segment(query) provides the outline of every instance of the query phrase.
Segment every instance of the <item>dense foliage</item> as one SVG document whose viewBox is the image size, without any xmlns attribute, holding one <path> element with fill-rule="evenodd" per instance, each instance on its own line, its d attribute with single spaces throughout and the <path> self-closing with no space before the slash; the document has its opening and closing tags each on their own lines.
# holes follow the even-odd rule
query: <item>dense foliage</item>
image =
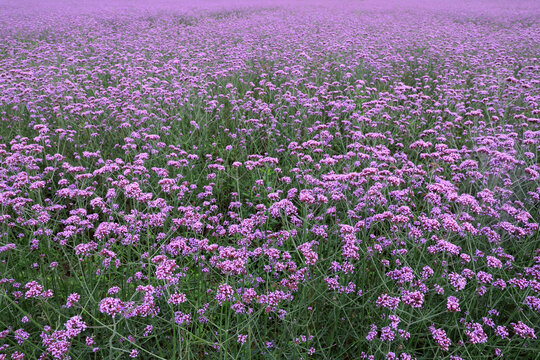
<svg viewBox="0 0 540 360">
<path fill-rule="evenodd" d="M 534 1 L 436 2 L 317 1 L 211 2 L 36 2 L 0 1 L 0 359 L 202 359 L 451 359 L 539 359 L 540 301 L 540 164 L 540 3 Z"/>
</svg>

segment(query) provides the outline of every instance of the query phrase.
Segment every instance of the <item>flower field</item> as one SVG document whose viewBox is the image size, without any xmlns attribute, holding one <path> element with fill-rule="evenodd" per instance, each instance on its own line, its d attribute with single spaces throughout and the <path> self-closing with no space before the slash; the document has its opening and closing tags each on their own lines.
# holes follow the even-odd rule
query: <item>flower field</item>
<svg viewBox="0 0 540 360">
<path fill-rule="evenodd" d="M 0 359 L 8 359 L 425 359 L 540 359 L 540 3 L 533 1 L 306 1 L 192 1 L 92 0 L 83 2 L 0 0 Z"/>
</svg>

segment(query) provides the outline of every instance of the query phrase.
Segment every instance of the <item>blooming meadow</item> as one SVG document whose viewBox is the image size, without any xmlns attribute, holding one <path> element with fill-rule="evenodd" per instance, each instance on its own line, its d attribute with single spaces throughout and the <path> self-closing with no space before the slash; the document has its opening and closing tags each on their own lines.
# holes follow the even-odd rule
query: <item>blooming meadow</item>
<svg viewBox="0 0 540 360">
<path fill-rule="evenodd" d="M 540 309 L 540 3 L 533 1 L 290 1 L 90 1 L 79 4 L 58 0 L 41 2 L 1 0 L 0 5 L 0 359 L 485 359 L 540 359 Z"/>
</svg>

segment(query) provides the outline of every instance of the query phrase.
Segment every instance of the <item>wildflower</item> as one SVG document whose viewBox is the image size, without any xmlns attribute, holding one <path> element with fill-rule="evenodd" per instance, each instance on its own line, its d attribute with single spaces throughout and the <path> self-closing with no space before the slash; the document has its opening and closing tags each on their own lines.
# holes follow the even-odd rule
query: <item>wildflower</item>
<svg viewBox="0 0 540 360">
<path fill-rule="evenodd" d="M 446 332 L 444 330 L 435 328 L 433 325 L 429 327 L 429 329 L 433 337 L 433 338 L 437 343 L 443 350 L 448 351 L 451 344 L 451 340 L 446 336 Z"/>
<path fill-rule="evenodd" d="M 453 312 L 457 312 L 461 311 L 460 308 L 459 304 L 459 300 L 458 298 L 453 296 L 449 296 L 447 300 L 447 307 L 448 311 Z"/>
<path fill-rule="evenodd" d="M 237 338 L 237 342 L 241 344 L 243 344 L 247 342 L 247 339 L 248 335 L 245 335 L 239 334 Z"/>
<path fill-rule="evenodd" d="M 512 322 L 511 324 L 515 333 L 521 337 L 524 338 L 531 338 L 535 339 L 537 338 L 533 329 L 520 321 L 519 320 L 517 324 Z"/>
</svg>

